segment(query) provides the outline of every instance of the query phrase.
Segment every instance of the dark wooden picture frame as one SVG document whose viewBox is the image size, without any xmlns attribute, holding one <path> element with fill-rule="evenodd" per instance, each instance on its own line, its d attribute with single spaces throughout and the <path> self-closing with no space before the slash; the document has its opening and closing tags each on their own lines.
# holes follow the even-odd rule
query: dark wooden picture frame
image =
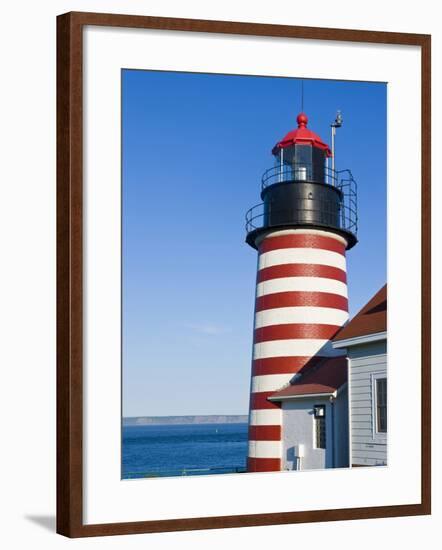
<svg viewBox="0 0 442 550">
<path fill-rule="evenodd" d="M 431 452 L 430 291 L 431 204 L 430 199 L 431 155 L 430 83 L 431 37 L 427 35 L 230 22 L 73 12 L 58 16 L 57 25 L 57 532 L 70 537 L 76 537 L 267 525 L 431 514 Z M 422 232 L 422 315 L 421 338 L 422 345 L 421 434 L 422 469 L 421 474 L 421 500 L 419 504 L 242 515 L 83 525 L 83 364 L 83 138 L 83 81 L 82 77 L 83 57 L 82 42 L 85 25 L 213 33 L 384 44 L 411 45 L 421 47 L 421 80 L 422 116 L 421 120 Z"/>
</svg>

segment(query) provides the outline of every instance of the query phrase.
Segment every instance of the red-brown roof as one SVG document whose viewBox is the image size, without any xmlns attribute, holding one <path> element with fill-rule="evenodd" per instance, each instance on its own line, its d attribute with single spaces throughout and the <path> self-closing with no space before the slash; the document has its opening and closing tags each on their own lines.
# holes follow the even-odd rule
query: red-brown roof
<svg viewBox="0 0 442 550">
<path fill-rule="evenodd" d="M 356 315 L 333 339 L 335 342 L 352 338 L 359 337 L 386 331 L 387 325 L 387 284 L 376 293 L 376 294 Z"/>
<path fill-rule="evenodd" d="M 346 357 L 341 356 L 333 358 L 326 358 L 316 366 L 310 368 L 287 387 L 272 394 L 269 399 L 283 399 L 288 397 L 292 397 L 315 394 L 321 394 L 330 395 L 337 391 L 347 380 L 347 364 Z"/>
</svg>

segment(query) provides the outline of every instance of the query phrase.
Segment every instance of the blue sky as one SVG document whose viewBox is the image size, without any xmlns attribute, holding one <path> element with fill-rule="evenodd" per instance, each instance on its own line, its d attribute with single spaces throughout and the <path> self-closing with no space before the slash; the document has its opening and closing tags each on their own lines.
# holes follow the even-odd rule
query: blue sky
<svg viewBox="0 0 442 550">
<path fill-rule="evenodd" d="M 123 415 L 246 414 L 248 409 L 256 264 L 256 251 L 245 244 L 244 215 L 249 208 L 259 202 L 261 174 L 274 163 L 270 148 L 296 125 L 296 118 L 301 106 L 300 79 L 123 70 L 122 76 L 123 176 Z M 330 125 L 338 108 L 342 110 L 345 124 L 338 131 L 336 143 L 336 169 L 350 168 L 358 184 L 359 218 L 359 243 L 347 254 L 350 315 L 355 314 L 386 281 L 386 85 L 381 83 L 304 80 L 304 110 L 309 117 L 309 127 L 330 143 Z"/>
</svg>

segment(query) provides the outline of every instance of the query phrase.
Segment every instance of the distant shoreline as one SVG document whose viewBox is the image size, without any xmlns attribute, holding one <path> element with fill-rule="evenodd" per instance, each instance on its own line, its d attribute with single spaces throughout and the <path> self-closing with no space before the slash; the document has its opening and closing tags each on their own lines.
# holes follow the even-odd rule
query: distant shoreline
<svg viewBox="0 0 442 550">
<path fill-rule="evenodd" d="M 127 417 L 123 417 L 123 426 L 163 425 L 181 425 L 204 424 L 231 424 L 248 423 L 248 415 L 187 415 L 185 416 L 149 416 Z"/>
</svg>

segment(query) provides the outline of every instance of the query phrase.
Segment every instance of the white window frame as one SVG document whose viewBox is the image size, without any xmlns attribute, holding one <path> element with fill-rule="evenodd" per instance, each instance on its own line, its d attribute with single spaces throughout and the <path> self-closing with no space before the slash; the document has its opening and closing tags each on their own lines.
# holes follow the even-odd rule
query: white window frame
<svg viewBox="0 0 442 550">
<path fill-rule="evenodd" d="M 371 400 L 372 404 L 372 412 L 371 416 L 372 422 L 372 437 L 374 441 L 381 443 L 387 443 L 388 429 L 388 384 L 387 373 L 388 372 L 384 371 L 371 374 L 371 392 L 372 396 Z M 377 432 L 377 385 L 376 383 L 378 379 L 383 379 L 384 377 L 387 381 L 387 432 Z"/>
</svg>

